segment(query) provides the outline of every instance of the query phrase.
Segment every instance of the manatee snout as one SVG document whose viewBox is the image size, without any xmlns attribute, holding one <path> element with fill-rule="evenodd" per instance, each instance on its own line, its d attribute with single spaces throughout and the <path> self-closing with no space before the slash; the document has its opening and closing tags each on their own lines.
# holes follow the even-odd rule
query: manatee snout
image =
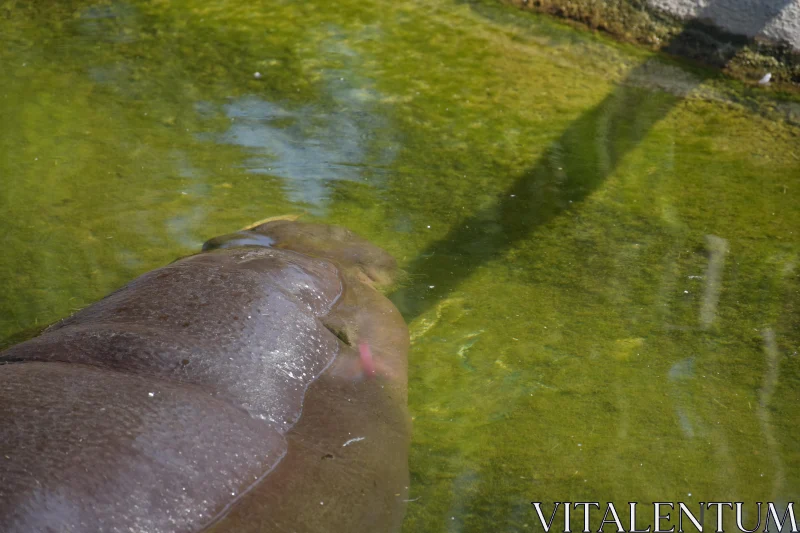
<svg viewBox="0 0 800 533">
<path fill-rule="evenodd" d="M 211 239 L 203 245 L 203 251 L 242 246 L 260 246 L 291 250 L 305 254 L 331 260 L 340 267 L 359 277 L 363 281 L 377 287 L 385 287 L 394 282 L 397 275 L 397 263 L 391 255 L 345 228 L 334 226 L 285 220 L 274 220 L 245 230 Z"/>
</svg>

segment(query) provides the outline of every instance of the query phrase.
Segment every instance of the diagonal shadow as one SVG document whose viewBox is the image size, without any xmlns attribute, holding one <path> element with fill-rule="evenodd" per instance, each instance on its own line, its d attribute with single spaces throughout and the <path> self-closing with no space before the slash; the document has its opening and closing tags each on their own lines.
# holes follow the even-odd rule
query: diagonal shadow
<svg viewBox="0 0 800 533">
<path fill-rule="evenodd" d="M 477 212 L 449 231 L 447 235 L 423 250 L 406 270 L 413 283 L 394 292 L 390 297 L 409 323 L 444 297 L 482 265 L 500 257 L 518 242 L 529 236 L 534 229 L 559 215 L 572 203 L 581 201 L 598 188 L 615 169 L 622 158 L 637 146 L 657 122 L 663 118 L 681 101 L 680 97 L 654 99 L 652 90 L 634 87 L 634 81 L 645 76 L 654 58 L 636 68 L 601 102 L 574 121 L 529 170 L 522 174 L 494 205 Z M 659 50 L 669 53 L 679 48 L 683 49 L 707 35 L 707 28 L 701 24 L 689 22 L 676 37 L 663 45 Z M 758 20 L 750 19 L 750 28 L 764 28 L 791 0 L 769 0 L 764 3 L 764 15 Z M 735 10 L 736 0 L 715 0 L 698 15 L 698 20 L 710 19 Z M 726 64 L 749 40 L 733 37 L 720 53 L 720 64 Z M 712 70 L 696 75 L 688 90 L 694 89 L 712 75 Z M 592 145 L 587 145 L 586 139 L 592 139 Z"/>
</svg>

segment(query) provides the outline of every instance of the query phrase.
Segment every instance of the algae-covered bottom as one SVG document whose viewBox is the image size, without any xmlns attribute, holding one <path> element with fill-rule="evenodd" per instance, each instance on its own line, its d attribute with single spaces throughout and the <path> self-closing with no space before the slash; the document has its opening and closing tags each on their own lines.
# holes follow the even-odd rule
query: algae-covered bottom
<svg viewBox="0 0 800 533">
<path fill-rule="evenodd" d="M 531 501 L 614 501 L 620 509 L 629 501 L 795 501 L 800 494 L 800 356 L 800 241 L 800 147 L 796 104 L 755 98 L 702 71 L 511 9 L 438 0 L 423 2 L 134 1 L 73 2 L 7 2 L 0 7 L 2 87 L 0 91 L 0 198 L 3 252 L 0 256 L 0 339 L 7 345 L 107 294 L 137 275 L 198 250 L 202 241 L 277 214 L 305 212 L 308 219 L 345 225 L 393 253 L 407 274 L 391 296 L 411 325 L 409 404 L 414 419 L 407 531 L 523 531 L 540 527 Z"/>
</svg>

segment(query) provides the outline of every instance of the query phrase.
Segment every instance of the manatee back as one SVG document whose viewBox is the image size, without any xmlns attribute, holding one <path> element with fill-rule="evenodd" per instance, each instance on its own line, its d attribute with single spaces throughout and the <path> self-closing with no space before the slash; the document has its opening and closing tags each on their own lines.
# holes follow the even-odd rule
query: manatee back
<svg viewBox="0 0 800 533">
<path fill-rule="evenodd" d="M 410 433 L 406 402 L 407 329 L 396 308 L 372 286 L 387 280 L 395 265 L 387 254 L 342 228 L 278 221 L 253 228 L 254 243 L 224 237 L 206 247 L 207 251 L 146 274 L 94 304 L 49 328 L 40 336 L 0 352 L 0 531 L 12 533 L 34 531 L 172 532 L 301 530 L 310 532 L 397 531 L 402 521 L 408 487 L 407 455 Z M 356 342 L 368 343 L 385 374 L 371 381 L 352 376 L 360 358 Z"/>
<path fill-rule="evenodd" d="M 332 309 L 343 290 L 338 271 L 332 263 L 289 251 L 263 248 L 234 248 L 186 258 L 140 277 L 104 299 L 46 330 L 42 335 L 0 353 L 0 425 L 0 524 L 1 531 L 126 531 L 134 524 L 146 531 L 196 531 L 220 513 L 271 470 L 286 453 L 285 434 L 299 419 L 306 388 L 333 362 L 339 351 L 339 341 L 318 320 Z"/>
</svg>

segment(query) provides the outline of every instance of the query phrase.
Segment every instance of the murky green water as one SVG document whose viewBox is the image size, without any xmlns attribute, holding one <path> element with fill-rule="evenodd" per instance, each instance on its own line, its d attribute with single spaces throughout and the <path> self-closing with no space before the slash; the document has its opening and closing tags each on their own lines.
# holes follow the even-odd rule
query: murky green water
<svg viewBox="0 0 800 533">
<path fill-rule="evenodd" d="M 491 4 L 458 4 L 447 0 L 295 2 L 273 0 L 58 2 L 0 3 L 0 124 L 0 241 L 0 344 L 9 344 L 103 296 L 141 273 L 197 250 L 204 240 L 270 216 L 307 211 L 307 218 L 346 225 L 394 253 L 408 276 L 392 296 L 410 323 L 412 338 L 409 392 L 414 424 L 407 531 L 522 531 L 540 528 L 530 501 L 640 501 L 796 501 L 800 496 L 800 277 L 800 133 L 797 105 L 759 99 L 707 73 Z"/>
</svg>

